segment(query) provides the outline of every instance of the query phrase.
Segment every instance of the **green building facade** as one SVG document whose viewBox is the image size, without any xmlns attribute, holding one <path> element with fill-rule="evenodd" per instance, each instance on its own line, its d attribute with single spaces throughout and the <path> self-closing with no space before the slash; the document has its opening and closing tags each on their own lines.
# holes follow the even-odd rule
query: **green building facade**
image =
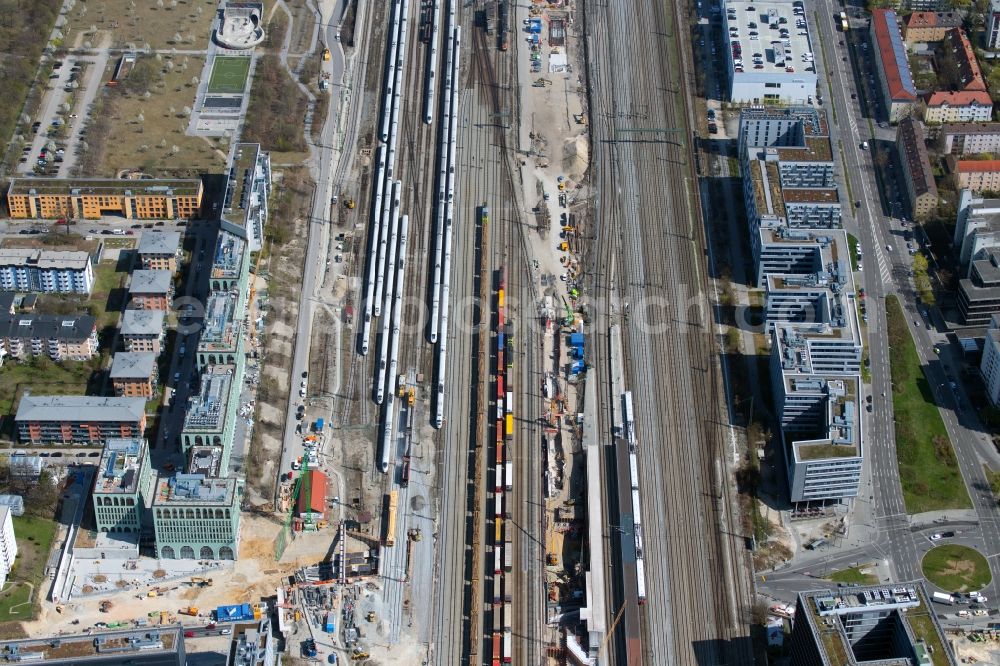
<svg viewBox="0 0 1000 666">
<path fill-rule="evenodd" d="M 155 482 L 155 475 L 150 463 L 148 447 L 145 440 L 137 438 L 123 439 L 110 439 L 106 442 L 95 481 L 92 497 L 97 531 L 104 533 L 141 533 L 144 526 L 149 527 L 149 507 Z"/>
<path fill-rule="evenodd" d="M 177 474 L 171 477 L 161 477 L 157 482 L 152 508 L 157 558 L 168 559 L 236 560 L 238 553 L 241 499 L 243 492 L 243 481 L 235 478 L 209 478 L 202 474 Z"/>
</svg>

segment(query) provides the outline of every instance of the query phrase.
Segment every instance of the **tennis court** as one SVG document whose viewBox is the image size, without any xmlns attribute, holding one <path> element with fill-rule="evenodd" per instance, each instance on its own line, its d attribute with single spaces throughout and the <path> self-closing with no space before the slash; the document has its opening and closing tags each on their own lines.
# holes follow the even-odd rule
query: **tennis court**
<svg viewBox="0 0 1000 666">
<path fill-rule="evenodd" d="M 246 86 L 250 65 L 250 57 L 242 56 L 221 56 L 215 58 L 208 87 L 208 93 L 242 93 Z"/>
</svg>

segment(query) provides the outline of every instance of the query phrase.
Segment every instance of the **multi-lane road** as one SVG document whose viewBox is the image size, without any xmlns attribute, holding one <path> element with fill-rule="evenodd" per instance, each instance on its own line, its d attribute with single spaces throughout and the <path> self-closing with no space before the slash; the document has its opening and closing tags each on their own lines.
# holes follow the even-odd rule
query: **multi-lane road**
<svg viewBox="0 0 1000 666">
<path fill-rule="evenodd" d="M 615 634 L 616 660 L 623 663 L 668 664 L 751 663 L 746 612 L 750 600 L 748 564 L 730 500 L 726 473 L 719 467 L 728 420 L 711 317 L 706 242 L 701 220 L 689 140 L 693 114 L 683 91 L 694 88 L 693 69 L 681 44 L 684 32 L 667 4 L 642 1 L 634 3 L 588 3 L 586 32 L 595 184 L 595 241 L 588 264 L 595 267 L 589 278 L 589 296 L 599 317 L 597 329 L 606 329 L 613 301 L 622 303 L 627 383 L 634 389 L 643 515 L 648 603 L 636 613 L 634 596 L 626 590 L 625 626 Z M 607 385 L 607 356 L 598 344 L 595 365 L 601 385 Z M 641 654 L 634 654 L 636 634 L 641 634 Z M 614 613 L 620 602 L 608 604 Z"/>
</svg>

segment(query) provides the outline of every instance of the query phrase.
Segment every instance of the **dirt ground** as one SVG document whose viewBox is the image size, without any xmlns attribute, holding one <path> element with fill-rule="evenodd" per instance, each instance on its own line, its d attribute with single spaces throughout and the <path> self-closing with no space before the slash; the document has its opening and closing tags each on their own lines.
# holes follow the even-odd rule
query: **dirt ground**
<svg viewBox="0 0 1000 666">
<path fill-rule="evenodd" d="M 973 642 L 966 636 L 947 633 L 946 637 L 950 640 L 959 663 L 968 664 L 978 663 L 983 664 L 1000 664 L 1000 638 L 993 639 L 987 638 L 986 642 Z"/>
</svg>

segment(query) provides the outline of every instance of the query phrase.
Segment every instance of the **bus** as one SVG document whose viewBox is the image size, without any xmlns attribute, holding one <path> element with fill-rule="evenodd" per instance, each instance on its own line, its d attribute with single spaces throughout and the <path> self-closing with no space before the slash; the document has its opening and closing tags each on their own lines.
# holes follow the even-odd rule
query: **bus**
<svg viewBox="0 0 1000 666">
<path fill-rule="evenodd" d="M 394 540 L 396 528 L 396 517 L 398 497 L 398 491 L 393 490 L 388 497 L 388 508 L 386 526 L 386 531 L 384 543 L 386 547 L 390 547 L 394 546 Z"/>
</svg>

